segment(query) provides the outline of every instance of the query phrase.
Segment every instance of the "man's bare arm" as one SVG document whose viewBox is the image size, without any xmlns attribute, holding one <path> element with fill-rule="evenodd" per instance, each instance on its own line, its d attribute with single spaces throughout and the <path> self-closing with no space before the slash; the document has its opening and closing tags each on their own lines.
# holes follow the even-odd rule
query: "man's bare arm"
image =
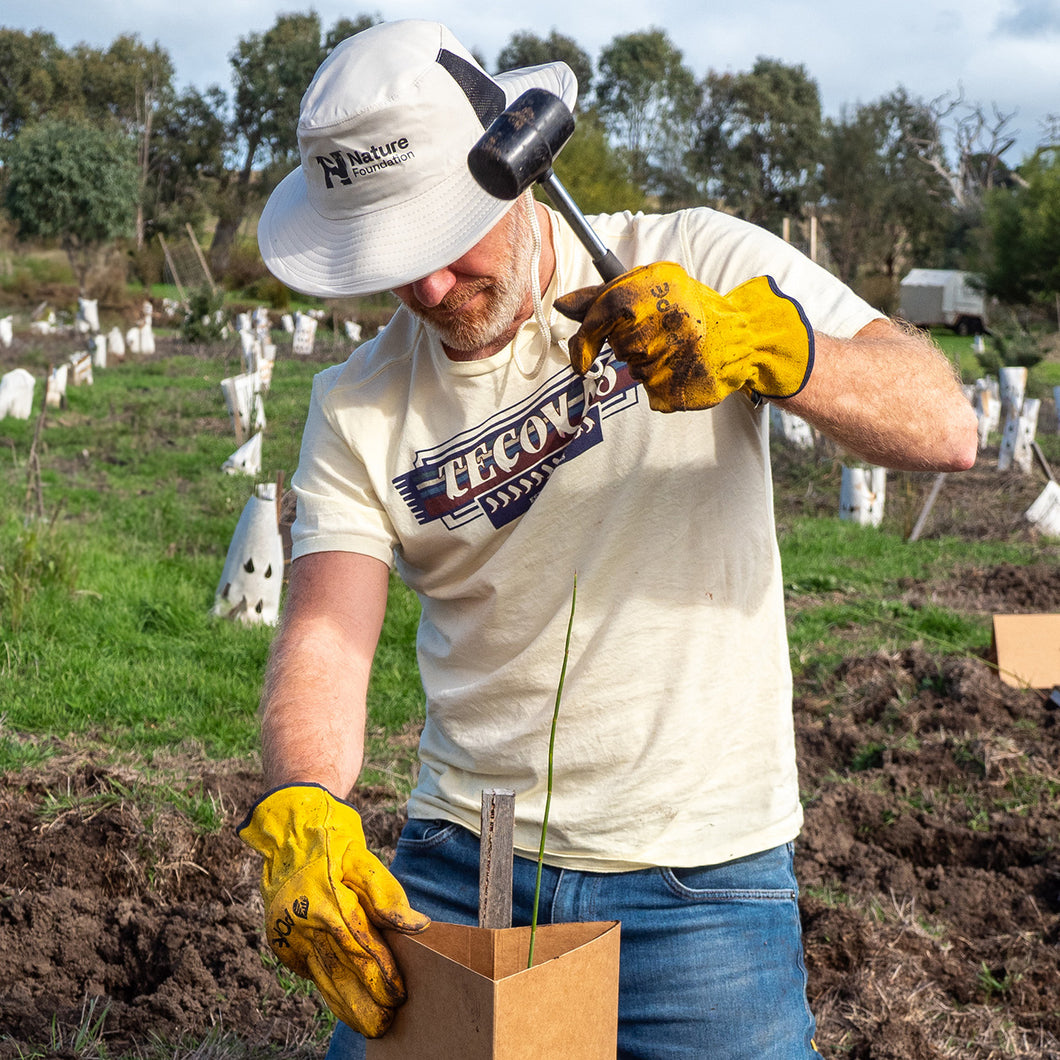
<svg viewBox="0 0 1060 1060">
<path fill-rule="evenodd" d="M 304 556 L 292 563 L 289 588 L 280 627 L 271 649 L 261 707 L 263 758 L 267 790 L 291 783 L 318 783 L 340 798 L 349 794 L 362 766 L 368 678 L 385 611 L 389 573 L 387 565 L 376 559 L 352 553 L 326 552 Z"/>
<path fill-rule="evenodd" d="M 963 471 L 974 464 L 977 450 L 977 419 L 947 359 L 924 334 L 879 319 L 867 325 L 853 339 L 841 340 L 815 334 L 815 361 L 806 388 L 791 398 L 777 401 L 778 406 L 796 414 L 867 462 L 897 470 Z"/>
</svg>

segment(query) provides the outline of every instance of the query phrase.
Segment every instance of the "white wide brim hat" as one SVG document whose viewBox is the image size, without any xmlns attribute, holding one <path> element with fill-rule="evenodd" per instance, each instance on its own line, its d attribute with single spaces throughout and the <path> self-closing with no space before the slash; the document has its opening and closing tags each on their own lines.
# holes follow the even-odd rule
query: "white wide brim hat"
<svg viewBox="0 0 1060 1060">
<path fill-rule="evenodd" d="M 443 24 L 418 19 L 381 23 L 340 43 L 320 67 L 302 99 L 298 129 L 301 166 L 283 179 L 269 198 L 258 225 L 258 245 L 266 266 L 288 288 L 314 296 L 335 297 L 375 293 L 404 285 L 451 264 L 472 248 L 502 217 L 512 203 L 491 196 L 478 185 L 468 169 L 467 154 L 495 117 L 529 88 L 545 88 L 573 109 L 578 87 L 572 71 L 562 61 L 489 76 Z"/>
</svg>

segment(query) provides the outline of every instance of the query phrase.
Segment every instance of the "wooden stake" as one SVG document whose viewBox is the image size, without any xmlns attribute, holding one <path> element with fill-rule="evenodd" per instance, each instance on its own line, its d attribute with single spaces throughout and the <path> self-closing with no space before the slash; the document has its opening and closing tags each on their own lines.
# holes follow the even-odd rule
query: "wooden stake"
<svg viewBox="0 0 1060 1060">
<path fill-rule="evenodd" d="M 196 237 L 194 230 L 189 221 L 185 225 L 188 236 L 201 268 L 213 294 L 217 295 L 217 287 L 205 257 Z"/>
<path fill-rule="evenodd" d="M 1031 447 L 1032 451 L 1044 473 L 1051 482 L 1056 482 L 1056 478 L 1037 441 L 1031 441 Z"/>
<path fill-rule="evenodd" d="M 487 789 L 482 792 L 479 888 L 479 927 L 492 929 L 507 928 L 512 925 L 512 901 L 515 792 L 508 789 Z"/>
<path fill-rule="evenodd" d="M 47 410 L 47 403 L 45 399 L 36 422 L 27 463 L 27 482 L 24 506 L 26 516 L 30 514 L 31 501 L 35 498 L 35 503 L 36 516 L 43 521 L 45 514 L 44 510 L 43 493 L 38 445 Z"/>
<path fill-rule="evenodd" d="M 926 523 L 928 517 L 933 507 L 947 474 L 946 472 L 940 472 L 936 477 L 928 497 L 908 539 L 911 542 L 915 542 L 919 537 Z"/>
<path fill-rule="evenodd" d="M 186 305 L 187 299 L 180 278 L 166 242 L 162 233 L 158 233 L 158 239 L 163 250 L 164 256 L 174 281 L 181 303 Z"/>
<path fill-rule="evenodd" d="M 276 472 L 275 489 L 275 498 L 277 522 L 278 527 L 282 520 L 283 494 L 284 481 L 285 475 L 283 469 Z"/>
</svg>

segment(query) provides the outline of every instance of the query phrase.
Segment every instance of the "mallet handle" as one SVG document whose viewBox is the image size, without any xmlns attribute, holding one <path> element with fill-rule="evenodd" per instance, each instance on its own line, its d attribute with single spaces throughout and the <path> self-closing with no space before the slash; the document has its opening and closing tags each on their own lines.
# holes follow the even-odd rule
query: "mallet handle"
<svg viewBox="0 0 1060 1060">
<path fill-rule="evenodd" d="M 556 209 L 570 225 L 590 255 L 593 263 L 603 280 L 608 282 L 623 274 L 627 270 L 614 253 L 605 246 L 553 171 L 549 170 L 539 181 Z"/>
</svg>

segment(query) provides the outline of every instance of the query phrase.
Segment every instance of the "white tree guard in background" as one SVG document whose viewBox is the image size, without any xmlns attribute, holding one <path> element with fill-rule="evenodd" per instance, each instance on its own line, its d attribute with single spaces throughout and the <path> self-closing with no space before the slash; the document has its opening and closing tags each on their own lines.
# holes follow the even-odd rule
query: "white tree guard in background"
<svg viewBox="0 0 1060 1060">
<path fill-rule="evenodd" d="M 259 484 L 247 503 L 239 519 L 230 544 L 215 597 L 213 614 L 251 624 L 275 624 L 278 619 L 284 568 L 284 549 L 279 527 L 275 483 Z"/>
<path fill-rule="evenodd" d="M 269 344 L 263 349 L 263 358 L 259 361 L 256 373 L 259 393 L 268 391 L 271 385 L 271 380 L 275 359 L 275 345 Z"/>
<path fill-rule="evenodd" d="M 78 332 L 95 334 L 100 330 L 98 310 L 98 300 L 78 297 L 78 308 L 75 326 Z"/>
<path fill-rule="evenodd" d="M 878 527 L 883 519 L 886 489 L 886 469 L 881 467 L 863 468 L 842 466 L 840 501 L 840 518 L 869 526 Z"/>
<path fill-rule="evenodd" d="M 1060 485 L 1053 481 L 1049 481 L 1042 492 L 1026 512 L 1024 517 L 1039 529 L 1043 534 L 1053 537 L 1060 537 Z"/>
<path fill-rule="evenodd" d="M 244 373 L 258 375 L 258 390 L 267 391 L 271 383 L 272 368 L 276 353 L 276 345 L 268 341 L 269 335 L 268 331 L 242 329 L 238 332 L 241 344 L 241 361 Z"/>
<path fill-rule="evenodd" d="M 124 342 L 128 352 L 149 355 L 154 354 L 156 349 L 151 321 L 145 322 L 147 323 L 129 328 L 124 337 Z"/>
<path fill-rule="evenodd" d="M 10 315 L 0 318 L 0 344 L 7 348 L 11 346 L 13 342 L 13 316 Z"/>
<path fill-rule="evenodd" d="M 8 416 L 18 419 L 29 419 L 31 414 L 35 380 L 30 372 L 21 368 L 16 368 L 4 374 L 0 379 L 0 419 Z"/>
<path fill-rule="evenodd" d="M 126 349 L 124 337 L 120 329 L 115 325 L 107 336 L 107 344 L 108 352 L 116 357 L 125 357 Z"/>
<path fill-rule="evenodd" d="M 252 413 L 254 408 L 255 384 L 253 375 L 245 373 L 221 380 L 221 386 L 226 404 L 236 435 L 237 441 L 241 444 L 249 433 Z"/>
<path fill-rule="evenodd" d="M 980 449 L 987 444 L 988 435 L 999 428 L 1000 424 L 1001 409 L 1000 390 L 998 381 L 994 378 L 984 379 L 976 380 L 975 389 L 975 399 L 973 403 L 978 418 L 978 438 Z"/>
<path fill-rule="evenodd" d="M 239 328 L 238 333 L 241 345 L 241 363 L 245 373 L 252 373 L 257 370 L 262 356 L 262 349 L 260 341 L 255 333 L 248 328 Z M 241 315 L 248 316 L 246 313 Z"/>
<path fill-rule="evenodd" d="M 51 408 L 61 408 L 65 400 L 68 381 L 69 367 L 66 363 L 52 369 L 45 382 L 45 406 Z"/>
<path fill-rule="evenodd" d="M 258 431 L 246 442 L 242 445 L 226 460 L 222 466 L 223 471 L 230 474 L 245 474 L 255 476 L 260 472 L 262 456 L 262 432 Z"/>
<path fill-rule="evenodd" d="M 293 353 L 301 355 L 310 355 L 313 351 L 317 321 L 314 317 L 300 313 L 296 315 L 293 339 Z"/>
<path fill-rule="evenodd" d="M 1033 450 L 1040 407 L 1040 399 L 1025 399 L 1022 403 L 1022 412 L 1010 416 L 1006 420 L 999 452 L 998 471 L 1004 471 L 1014 467 L 1022 473 L 1027 473 L 1031 470 L 1033 459 Z"/>
<path fill-rule="evenodd" d="M 89 339 L 89 347 L 93 366 L 99 368 L 105 368 L 107 363 L 107 358 L 108 340 L 105 334 L 99 333 Z"/>
<path fill-rule="evenodd" d="M 770 403 L 769 410 L 770 424 L 773 434 L 778 437 L 785 443 L 794 447 L 802 449 L 812 448 L 814 444 L 813 430 L 806 421 L 795 415 Z"/>
<path fill-rule="evenodd" d="M 241 445 L 249 436 L 252 429 L 258 431 L 265 430 L 266 422 L 262 392 L 264 388 L 261 372 L 255 372 L 229 377 L 221 381 L 221 386 L 236 436 L 237 443 Z M 271 362 L 268 374 L 271 379 Z"/>
<path fill-rule="evenodd" d="M 139 323 L 128 330 L 125 336 L 126 346 L 129 352 L 152 355 L 156 352 L 156 348 L 152 325 L 153 307 L 149 301 L 145 301 L 142 306 L 142 316 Z"/>
<path fill-rule="evenodd" d="M 36 319 L 32 321 L 29 326 L 30 332 L 37 335 L 48 335 L 53 333 L 57 330 L 55 314 L 53 310 L 49 310 L 47 316 L 42 319 Z"/>
<path fill-rule="evenodd" d="M 87 352 L 71 355 L 69 360 L 70 366 L 70 382 L 72 386 L 91 385 L 94 381 L 92 355 Z"/>
<path fill-rule="evenodd" d="M 999 387 L 1001 406 L 1000 414 L 1003 421 L 1012 416 L 1018 416 L 1022 408 L 1027 384 L 1028 371 L 1027 367 L 1003 366 L 999 369 Z"/>
</svg>

